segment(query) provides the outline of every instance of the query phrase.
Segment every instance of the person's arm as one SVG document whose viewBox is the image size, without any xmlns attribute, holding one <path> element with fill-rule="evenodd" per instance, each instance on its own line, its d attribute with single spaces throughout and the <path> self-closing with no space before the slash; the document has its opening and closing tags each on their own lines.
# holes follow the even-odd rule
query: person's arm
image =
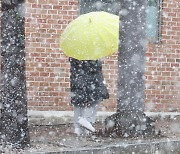
<svg viewBox="0 0 180 154">
<path fill-rule="evenodd" d="M 102 64 L 100 60 L 95 60 L 91 61 L 88 61 L 87 68 L 88 66 L 87 71 L 88 69 L 90 73 L 97 73 L 101 71 L 102 71 Z"/>
</svg>

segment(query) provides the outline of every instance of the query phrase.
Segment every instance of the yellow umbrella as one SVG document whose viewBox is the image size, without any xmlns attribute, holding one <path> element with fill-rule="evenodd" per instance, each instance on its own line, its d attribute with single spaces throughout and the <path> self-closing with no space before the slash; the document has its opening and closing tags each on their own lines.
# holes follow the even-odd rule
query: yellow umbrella
<svg viewBox="0 0 180 154">
<path fill-rule="evenodd" d="M 60 48 L 64 51 L 67 56 L 72 57 L 79 60 L 96 60 L 103 57 L 108 56 L 112 54 L 116 51 L 118 50 L 119 30 L 119 17 L 115 15 L 106 12 L 100 11 L 102 12 L 93 12 L 82 15 L 77 18 L 70 23 L 66 28 L 62 34 L 60 38 Z"/>
</svg>

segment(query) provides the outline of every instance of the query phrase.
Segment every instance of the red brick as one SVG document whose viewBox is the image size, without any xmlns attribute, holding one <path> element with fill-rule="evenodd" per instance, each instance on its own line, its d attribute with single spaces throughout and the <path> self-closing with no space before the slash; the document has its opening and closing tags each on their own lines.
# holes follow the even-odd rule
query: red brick
<svg viewBox="0 0 180 154">
<path fill-rule="evenodd" d="M 28 99 L 29 108 L 39 110 L 72 110 L 72 106 L 69 106 L 70 99 L 69 70 L 69 63 L 68 59 L 63 52 L 59 50 L 59 39 L 60 35 L 69 23 L 78 16 L 78 0 L 63 0 L 59 1 L 55 0 L 40 0 L 39 2 L 28 0 L 26 2 L 26 65 L 27 71 L 26 73 L 27 77 Z M 178 107 L 178 98 L 172 96 L 180 90 L 177 83 L 180 82 L 179 71 L 180 64 L 178 60 L 180 52 L 179 35 L 180 37 L 179 26 L 180 19 L 178 16 L 177 0 L 163 0 L 163 11 L 167 14 L 168 18 L 162 17 L 162 42 L 156 45 L 152 43 L 149 44 L 146 54 L 148 58 L 146 64 L 146 82 L 148 85 L 146 91 L 146 104 L 152 105 L 151 111 L 168 111 L 170 107 L 180 109 L 180 104 Z M 105 79 L 110 95 L 110 99 L 102 102 L 101 110 L 114 111 L 116 110 L 117 95 L 116 96 L 117 90 L 117 53 L 103 60 L 103 71 Z"/>
</svg>

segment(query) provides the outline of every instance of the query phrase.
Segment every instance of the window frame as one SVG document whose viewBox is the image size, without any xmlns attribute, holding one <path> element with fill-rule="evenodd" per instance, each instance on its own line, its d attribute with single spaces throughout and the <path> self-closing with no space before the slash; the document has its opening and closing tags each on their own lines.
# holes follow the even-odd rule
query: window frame
<svg viewBox="0 0 180 154">
<path fill-rule="evenodd" d="M 161 42 L 162 38 L 162 12 L 163 0 L 156 0 L 157 2 L 157 20 L 156 18 L 157 22 L 156 29 L 157 29 L 156 34 L 153 40 L 152 38 L 151 38 L 147 36 L 146 37 L 149 43 L 151 43 L 160 44 L 162 41 Z M 89 12 L 91 11 L 81 11 L 83 10 L 82 5 L 86 2 L 84 1 L 88 1 L 88 0 L 79 0 L 79 15 Z M 101 0 L 103 3 L 103 1 L 108 2 L 108 1 L 110 2 L 119 1 L 117 0 Z M 94 2 L 99 0 L 89 0 L 89 3 L 90 2 Z M 118 15 L 117 13 L 116 15 Z M 148 3 L 148 0 L 147 1 Z"/>
<path fill-rule="evenodd" d="M 156 34 L 154 38 L 155 39 L 149 38 L 147 35 L 147 39 L 149 43 L 151 43 L 160 44 L 162 41 L 161 42 L 162 38 L 162 12 L 163 0 L 156 0 L 157 2 L 157 7 L 156 5 L 157 9 L 157 16 L 156 21 L 157 19 L 156 30 L 157 28 Z"/>
</svg>

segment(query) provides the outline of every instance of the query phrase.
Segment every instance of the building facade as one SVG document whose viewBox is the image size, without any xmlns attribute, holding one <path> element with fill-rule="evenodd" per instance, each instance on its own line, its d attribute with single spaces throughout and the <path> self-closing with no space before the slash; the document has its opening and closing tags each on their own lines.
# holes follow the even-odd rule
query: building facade
<svg viewBox="0 0 180 154">
<path fill-rule="evenodd" d="M 62 111 L 67 110 L 71 110 L 70 99 L 69 65 L 68 57 L 65 56 L 59 45 L 59 39 L 62 32 L 69 23 L 78 16 L 81 8 L 80 2 L 77 0 L 26 0 L 25 7 L 25 15 L 26 21 L 25 25 L 26 41 L 26 74 L 28 97 L 28 103 L 29 109 L 36 110 L 57 110 Z M 161 14 L 158 18 L 158 40 L 149 41 L 146 53 L 146 65 L 145 88 L 145 107 L 146 111 L 180 111 L 180 2 L 177 0 L 165 0 L 160 3 L 161 9 L 160 8 Z M 103 58 L 103 71 L 105 80 L 110 94 L 110 98 L 101 104 L 100 110 L 105 111 L 116 111 L 117 75 L 118 70 L 117 61 L 117 52 L 110 57 Z"/>
</svg>

